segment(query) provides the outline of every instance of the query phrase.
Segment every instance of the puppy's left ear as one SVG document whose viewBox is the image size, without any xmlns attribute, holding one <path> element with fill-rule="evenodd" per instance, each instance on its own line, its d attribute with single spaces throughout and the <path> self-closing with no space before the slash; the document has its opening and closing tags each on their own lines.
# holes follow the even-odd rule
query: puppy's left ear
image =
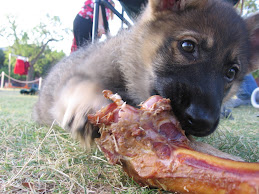
<svg viewBox="0 0 259 194">
<path fill-rule="evenodd" d="M 257 12 L 257 13 L 251 16 L 246 19 L 245 20 L 247 26 L 248 32 L 249 30 L 250 42 L 251 56 L 250 65 L 248 71 L 251 72 L 256 70 L 259 69 L 259 12 Z"/>
</svg>

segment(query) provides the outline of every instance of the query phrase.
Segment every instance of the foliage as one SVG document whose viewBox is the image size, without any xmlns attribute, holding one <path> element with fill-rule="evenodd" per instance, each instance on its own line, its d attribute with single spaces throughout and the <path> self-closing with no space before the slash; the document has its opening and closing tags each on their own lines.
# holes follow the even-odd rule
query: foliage
<svg viewBox="0 0 259 194">
<path fill-rule="evenodd" d="M 238 5 L 238 9 L 240 10 L 241 14 L 245 16 L 246 15 L 248 15 L 257 11 L 258 11 L 259 7 L 258 2 L 257 4 L 257 0 L 240 0 L 239 4 Z M 242 6 L 243 4 L 243 8 Z"/>
<path fill-rule="evenodd" d="M 51 67 L 55 64 L 62 58 L 66 55 L 63 52 L 53 51 L 51 49 L 47 48 L 42 56 L 40 57 L 35 66 L 35 74 L 37 77 L 41 76 L 45 76 L 48 72 Z"/>
<path fill-rule="evenodd" d="M 46 74 L 52 66 L 52 65 L 56 63 L 62 58 L 66 55 L 63 51 L 59 52 L 55 50 L 53 51 L 48 47 L 47 47 L 34 66 L 35 70 L 34 77 L 38 77 L 45 76 Z M 10 52 L 10 46 L 6 51 L 2 52 L 4 53 L 4 62 L 2 67 L 0 64 L 0 74 L 3 70 L 7 75 L 8 73 L 8 66 L 9 60 L 8 56 Z M 33 54 L 40 50 L 40 47 L 38 47 L 34 45 L 24 45 L 20 48 L 22 48 L 25 50 L 28 55 L 21 55 L 24 56 L 33 56 Z M 16 57 L 11 57 L 11 69 L 10 76 L 16 79 L 22 80 L 26 80 L 26 76 L 24 75 L 21 76 L 13 73 L 14 68 L 16 61 Z"/>
<path fill-rule="evenodd" d="M 252 73 L 252 74 L 254 78 L 259 78 L 259 70 L 256 71 Z"/>
<path fill-rule="evenodd" d="M 5 57 L 4 51 L 1 49 L 0 50 L 0 68 L 3 67 L 4 63 Z"/>
<path fill-rule="evenodd" d="M 33 70 L 31 73 L 34 74 L 30 77 L 41 76 L 46 73 L 47 67 L 49 67 L 55 62 L 56 62 L 65 56 L 65 53 L 62 51 L 58 52 L 53 50 L 48 44 L 52 41 L 56 42 L 62 40 L 63 35 L 69 31 L 61 28 L 62 25 L 60 19 L 56 16 L 51 18 L 48 14 L 46 17 L 46 21 L 44 23 L 40 21 L 39 25 L 27 32 L 20 29 L 16 22 L 16 17 L 8 15 L 7 18 L 8 22 L 8 26 L 3 30 L 1 30 L 5 35 L 13 44 L 6 49 L 5 54 L 5 58 L 4 65 L 7 66 L 8 64 L 8 54 L 10 53 L 21 56 L 28 57 Z M 15 62 L 15 57 L 12 57 L 11 63 L 12 67 L 12 72 Z M 16 78 L 23 78 L 16 75 L 10 74 Z M 6 71 L 6 66 L 1 68 Z"/>
</svg>

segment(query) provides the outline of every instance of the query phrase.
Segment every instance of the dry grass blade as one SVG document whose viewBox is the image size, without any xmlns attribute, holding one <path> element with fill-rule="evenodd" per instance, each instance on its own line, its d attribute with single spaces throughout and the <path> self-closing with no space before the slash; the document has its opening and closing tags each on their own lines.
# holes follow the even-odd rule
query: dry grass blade
<svg viewBox="0 0 259 194">
<path fill-rule="evenodd" d="M 40 149 L 42 145 L 45 141 L 48 136 L 50 135 L 53 130 L 53 127 L 55 123 L 55 122 L 54 120 L 48 132 L 44 138 L 41 142 L 38 147 L 32 154 L 25 164 L 23 166 L 18 173 L 14 175 L 11 179 L 8 180 L 6 184 L 5 184 L 1 187 L 1 191 L 4 187 L 8 187 L 20 174 L 21 176 L 21 174 L 23 171 L 35 156 L 37 152 L 39 152 Z"/>
</svg>

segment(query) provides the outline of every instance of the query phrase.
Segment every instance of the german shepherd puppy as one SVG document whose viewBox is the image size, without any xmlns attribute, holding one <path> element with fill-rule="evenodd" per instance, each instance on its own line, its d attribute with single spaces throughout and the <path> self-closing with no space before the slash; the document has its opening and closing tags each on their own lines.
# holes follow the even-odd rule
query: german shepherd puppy
<svg viewBox="0 0 259 194">
<path fill-rule="evenodd" d="M 129 104 L 136 106 L 152 95 L 157 94 L 171 99 L 173 110 L 187 134 L 197 136 L 205 136 L 211 134 L 216 128 L 219 122 L 221 105 L 227 99 L 236 91 L 245 74 L 259 68 L 259 44 L 258 40 L 259 34 L 259 13 L 245 20 L 239 16 L 231 5 L 220 0 L 149 0 L 147 6 L 132 28 L 109 40 L 80 49 L 61 61 L 54 67 L 46 78 L 35 107 L 33 116 L 38 123 L 51 124 L 55 119 L 65 129 L 69 130 L 74 136 L 80 137 L 86 145 L 90 144 L 91 140 L 99 129 L 94 129 L 87 121 L 87 114 L 94 112 L 110 102 L 102 96 L 102 90 L 107 89 L 119 94 Z"/>
</svg>

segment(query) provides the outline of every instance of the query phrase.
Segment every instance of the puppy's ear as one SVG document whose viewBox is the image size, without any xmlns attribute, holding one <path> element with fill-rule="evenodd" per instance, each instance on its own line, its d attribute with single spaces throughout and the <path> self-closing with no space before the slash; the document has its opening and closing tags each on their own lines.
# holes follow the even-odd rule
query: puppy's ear
<svg viewBox="0 0 259 194">
<path fill-rule="evenodd" d="M 249 32 L 250 40 L 250 46 L 251 58 L 250 63 L 249 72 L 255 71 L 255 70 L 259 69 L 259 12 L 257 12 L 257 13 L 249 17 L 245 20 L 246 22 L 247 28 Z"/>
<path fill-rule="evenodd" d="M 158 12 L 170 10 L 175 11 L 182 11 L 188 8 L 202 8 L 206 4 L 208 0 L 149 0 L 149 5 L 154 14 Z"/>
</svg>

